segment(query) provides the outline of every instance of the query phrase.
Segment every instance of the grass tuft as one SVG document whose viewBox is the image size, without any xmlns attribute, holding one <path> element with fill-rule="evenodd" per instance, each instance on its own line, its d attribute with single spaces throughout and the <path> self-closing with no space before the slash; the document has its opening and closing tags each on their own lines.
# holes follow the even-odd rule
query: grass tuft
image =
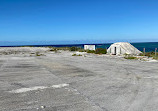
<svg viewBox="0 0 158 111">
<path fill-rule="evenodd" d="M 74 54 L 71 56 L 83 56 L 80 54 Z"/>
<path fill-rule="evenodd" d="M 131 56 L 126 56 L 123 58 L 128 59 L 137 59 L 137 57 Z"/>
</svg>

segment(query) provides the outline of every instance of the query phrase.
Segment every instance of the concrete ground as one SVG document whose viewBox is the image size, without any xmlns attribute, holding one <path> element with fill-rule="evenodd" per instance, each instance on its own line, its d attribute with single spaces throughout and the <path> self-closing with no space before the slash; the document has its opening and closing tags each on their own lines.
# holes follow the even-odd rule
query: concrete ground
<svg viewBox="0 0 158 111">
<path fill-rule="evenodd" d="M 90 54 L 85 56 L 71 56 L 70 52 L 65 51 L 60 53 L 52 53 L 48 52 L 44 54 L 47 56 L 32 56 L 21 54 L 1 55 L 0 58 L 0 111 L 158 111 L 158 63 L 141 62 L 137 60 L 126 60 L 122 58 Z"/>
</svg>

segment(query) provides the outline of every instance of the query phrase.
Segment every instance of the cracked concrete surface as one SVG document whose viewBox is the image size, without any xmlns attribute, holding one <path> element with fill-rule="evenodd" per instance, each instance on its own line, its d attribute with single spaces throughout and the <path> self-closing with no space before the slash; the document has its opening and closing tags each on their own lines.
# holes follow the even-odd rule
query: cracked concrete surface
<svg viewBox="0 0 158 111">
<path fill-rule="evenodd" d="M 100 56 L 91 54 L 86 56 L 71 56 L 70 52 L 64 51 L 60 53 L 45 53 L 46 56 L 34 56 L 32 57 L 15 54 L 4 56 L 6 55 L 0 55 L 0 111 L 157 111 L 158 107 L 158 67 L 158 63 L 154 63 L 142 62 L 135 60 L 127 60 L 120 58 L 108 56 Z M 19 89 L 27 89 L 27 92 L 17 93 L 11 92 Z M 56 85 L 60 85 L 62 84 L 69 84 L 63 87 L 55 88 L 50 86 Z M 29 90 L 29 88 L 35 88 L 35 90 Z"/>
</svg>

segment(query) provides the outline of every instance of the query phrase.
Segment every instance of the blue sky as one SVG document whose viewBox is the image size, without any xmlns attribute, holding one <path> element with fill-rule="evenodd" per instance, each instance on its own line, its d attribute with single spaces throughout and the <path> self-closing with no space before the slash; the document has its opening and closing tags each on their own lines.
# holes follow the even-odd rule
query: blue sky
<svg viewBox="0 0 158 111">
<path fill-rule="evenodd" d="M 91 41 L 105 42 L 118 41 L 130 41 L 134 42 L 141 41 L 158 41 L 158 0 L 0 0 L 0 41 L 11 41 L 9 42 L 18 41 L 29 41 L 33 42 L 40 41 L 46 42 L 45 41 Z"/>
</svg>

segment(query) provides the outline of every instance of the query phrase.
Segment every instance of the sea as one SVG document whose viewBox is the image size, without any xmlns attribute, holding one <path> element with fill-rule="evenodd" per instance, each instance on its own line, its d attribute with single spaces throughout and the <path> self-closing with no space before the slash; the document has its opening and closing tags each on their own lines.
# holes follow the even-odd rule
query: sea
<svg viewBox="0 0 158 111">
<path fill-rule="evenodd" d="M 15 45 L 1 46 L 0 47 L 17 47 L 26 46 L 41 47 L 46 47 L 50 46 L 55 47 L 72 47 L 73 46 L 83 48 L 84 46 L 85 45 L 96 45 L 96 48 L 105 48 L 103 49 L 109 48 L 111 44 L 114 44 L 112 43 L 101 43 L 103 44 L 65 44 L 55 45 L 51 44 L 47 45 Z M 138 49 L 138 50 L 143 51 L 144 47 L 146 52 L 150 52 L 155 51 L 155 48 L 158 48 L 158 42 L 142 42 L 140 43 L 130 43 L 134 46 Z"/>
</svg>

